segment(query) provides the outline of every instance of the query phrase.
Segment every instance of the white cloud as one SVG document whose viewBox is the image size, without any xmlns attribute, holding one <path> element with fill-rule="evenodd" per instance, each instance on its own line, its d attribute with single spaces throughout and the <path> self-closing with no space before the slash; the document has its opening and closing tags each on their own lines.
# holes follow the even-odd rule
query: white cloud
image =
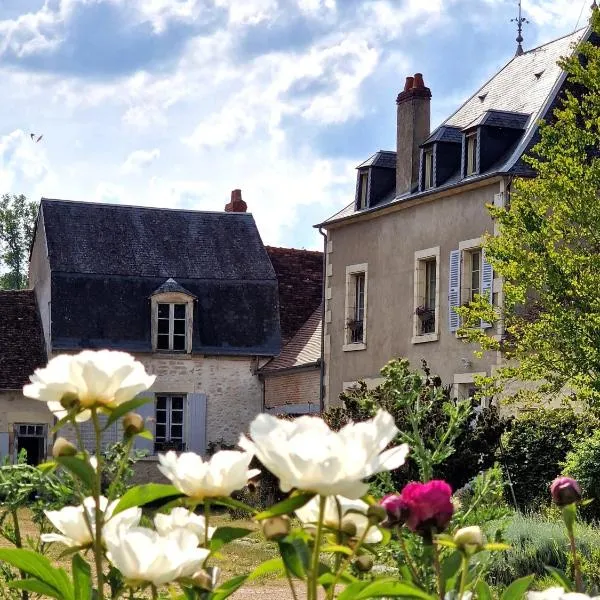
<svg viewBox="0 0 600 600">
<path fill-rule="evenodd" d="M 154 148 L 150 150 L 139 150 L 131 152 L 128 156 L 121 167 L 121 171 L 126 174 L 137 173 L 150 165 L 160 157 L 160 148 Z"/>
</svg>

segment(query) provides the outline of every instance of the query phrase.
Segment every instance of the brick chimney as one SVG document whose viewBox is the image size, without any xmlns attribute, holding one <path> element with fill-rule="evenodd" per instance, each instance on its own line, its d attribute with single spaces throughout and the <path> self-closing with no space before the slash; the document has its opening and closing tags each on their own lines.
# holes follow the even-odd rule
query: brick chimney
<svg viewBox="0 0 600 600">
<path fill-rule="evenodd" d="M 240 189 L 236 189 L 231 192 L 231 199 L 229 203 L 225 207 L 225 212 L 238 212 L 245 213 L 247 210 L 247 206 L 246 202 L 242 198 L 242 194 Z"/>
<path fill-rule="evenodd" d="M 411 77 L 407 77 L 403 91 L 397 97 L 397 142 L 396 177 L 396 196 L 402 195 L 410 192 L 418 183 L 420 155 L 420 145 L 426 140 L 430 133 L 430 112 L 431 92 L 429 88 L 425 86 L 422 74 L 418 73 Z"/>
</svg>

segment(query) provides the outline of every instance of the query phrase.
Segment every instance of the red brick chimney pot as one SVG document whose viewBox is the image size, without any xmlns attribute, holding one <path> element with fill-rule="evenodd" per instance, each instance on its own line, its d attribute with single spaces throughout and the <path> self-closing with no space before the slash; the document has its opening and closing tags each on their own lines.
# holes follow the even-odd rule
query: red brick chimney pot
<svg viewBox="0 0 600 600">
<path fill-rule="evenodd" d="M 225 212 L 236 212 L 245 213 L 247 210 L 247 206 L 246 202 L 242 198 L 242 194 L 240 189 L 236 189 L 231 191 L 231 199 L 229 203 L 225 207 Z"/>
<path fill-rule="evenodd" d="M 404 92 L 406 92 L 413 88 L 414 82 L 414 78 L 410 76 L 409 75 L 406 79 L 404 88 Z"/>
<path fill-rule="evenodd" d="M 404 90 L 398 94 L 396 102 L 398 104 L 414 98 L 422 98 L 431 99 L 431 92 L 430 88 L 426 87 L 424 83 L 423 76 L 421 73 L 417 73 L 412 77 L 407 77 L 406 80 Z"/>
</svg>

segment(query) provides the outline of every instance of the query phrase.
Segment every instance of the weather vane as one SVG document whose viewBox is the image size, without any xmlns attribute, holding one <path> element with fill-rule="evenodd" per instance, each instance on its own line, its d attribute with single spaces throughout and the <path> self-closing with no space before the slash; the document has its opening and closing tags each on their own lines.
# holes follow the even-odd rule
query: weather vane
<svg viewBox="0 0 600 600">
<path fill-rule="evenodd" d="M 518 33 L 516 40 L 518 45 L 516 52 L 516 56 L 521 56 L 524 52 L 522 45 L 522 43 L 524 40 L 522 34 L 523 25 L 530 23 L 526 18 L 522 17 L 522 9 L 521 0 L 519 0 L 518 5 L 519 12 L 518 13 L 518 18 L 510 20 L 517 23 Z"/>
</svg>

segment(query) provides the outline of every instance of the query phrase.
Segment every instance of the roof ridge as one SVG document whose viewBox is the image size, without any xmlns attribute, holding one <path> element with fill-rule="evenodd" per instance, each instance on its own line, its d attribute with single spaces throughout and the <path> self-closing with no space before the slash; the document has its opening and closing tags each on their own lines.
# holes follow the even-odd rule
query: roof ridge
<svg viewBox="0 0 600 600">
<path fill-rule="evenodd" d="M 574 36 L 575 34 L 588 29 L 587 25 L 586 27 L 582 27 L 571 32 L 543 43 L 535 47 L 530 49 L 523 52 L 523 55 L 533 52 L 542 48 L 545 46 L 549 45 L 562 40 L 568 37 Z M 513 58 L 517 58 L 516 56 Z"/>
<path fill-rule="evenodd" d="M 161 207 L 114 203 L 102 202 L 95 202 L 54 198 L 41 197 L 40 202 L 61 203 L 75 205 L 80 205 L 97 207 L 116 208 L 141 209 L 145 210 L 164 211 L 199 214 L 232 215 L 253 216 L 252 212 L 237 212 L 215 211 L 217 210 L 210 211 L 181 208 Z"/>
</svg>

